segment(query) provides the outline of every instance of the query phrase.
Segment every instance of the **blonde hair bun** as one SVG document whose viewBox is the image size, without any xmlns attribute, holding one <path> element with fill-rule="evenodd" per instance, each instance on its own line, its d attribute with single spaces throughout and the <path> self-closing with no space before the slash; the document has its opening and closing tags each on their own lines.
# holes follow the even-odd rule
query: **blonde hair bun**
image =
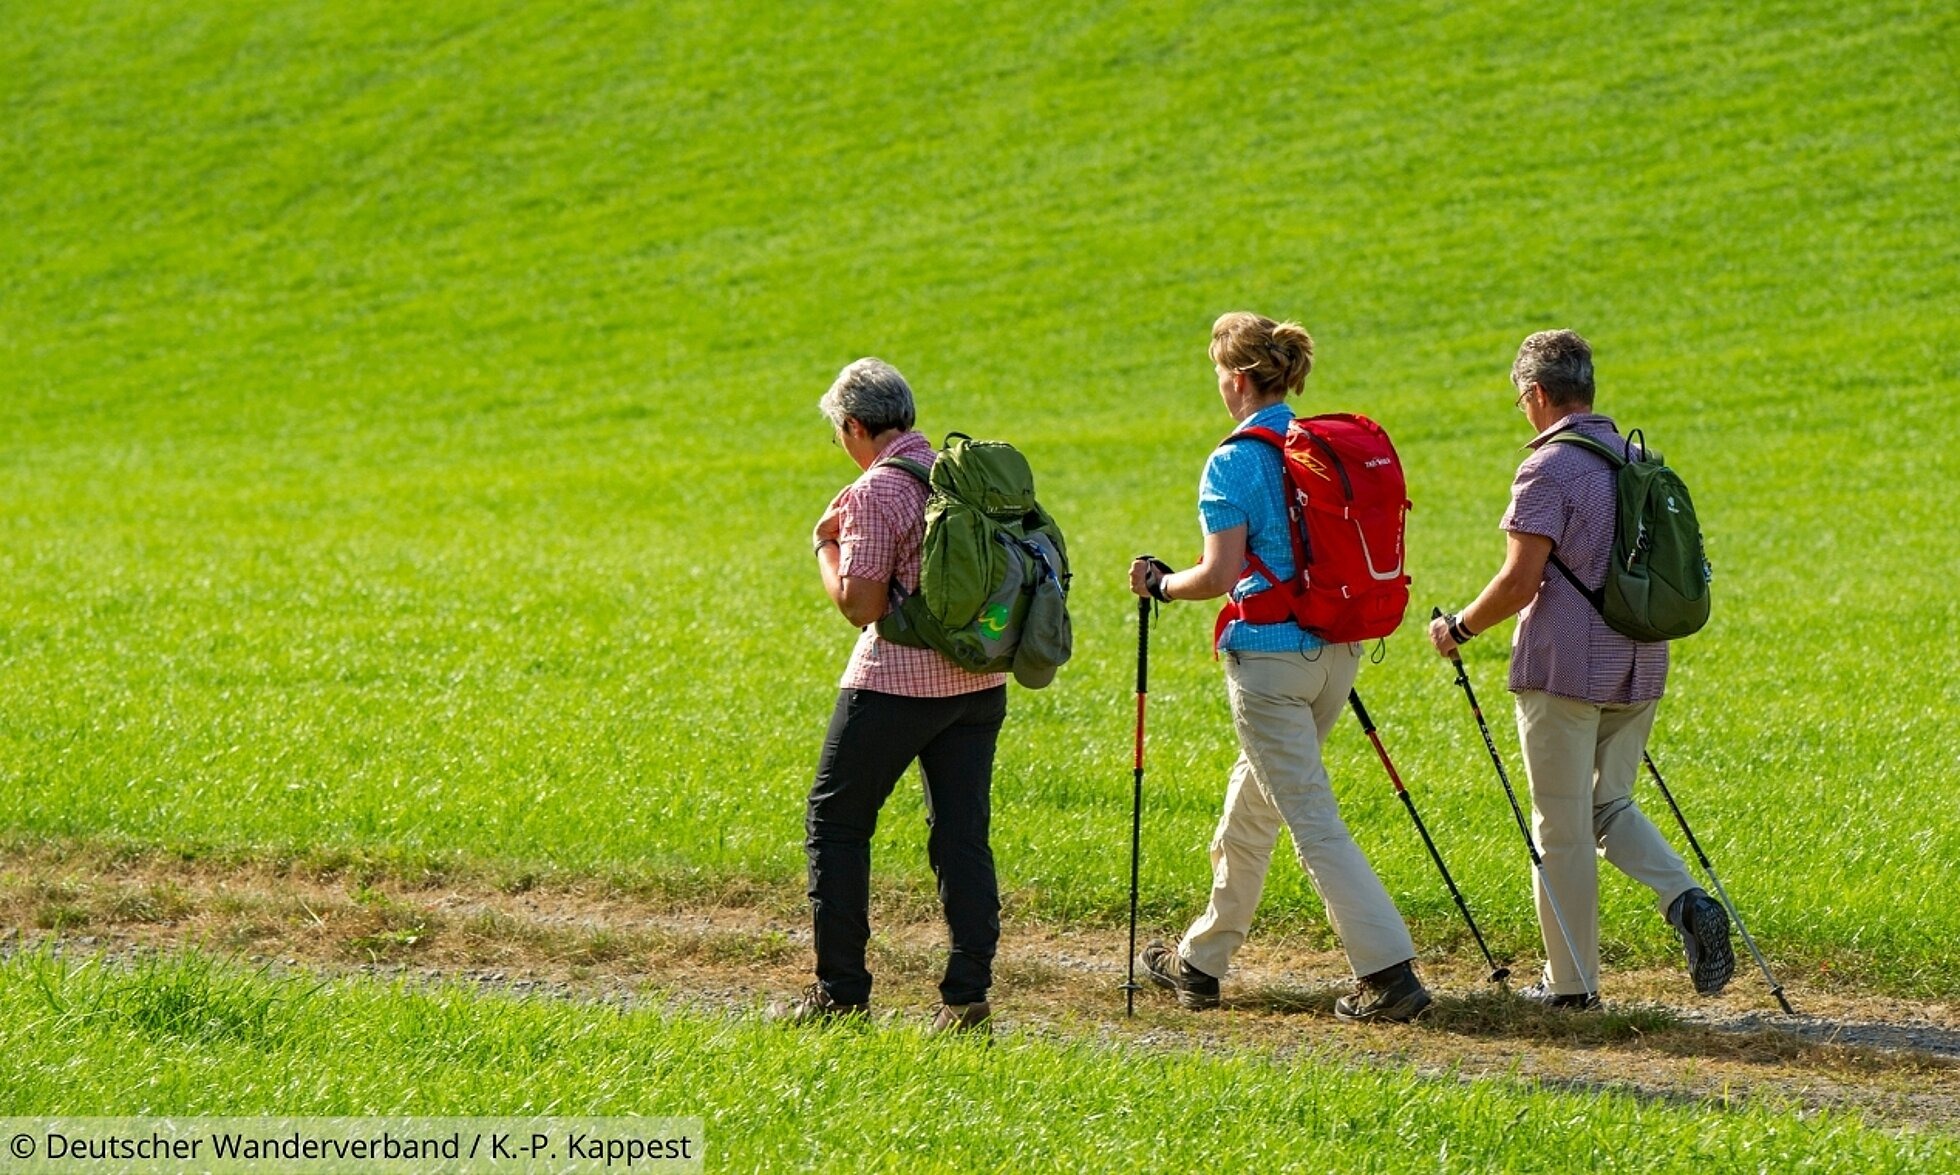
<svg viewBox="0 0 1960 1175">
<path fill-rule="evenodd" d="M 1230 369 L 1247 373 L 1260 393 L 1269 396 L 1298 392 L 1312 368 L 1314 343 L 1304 326 L 1294 321 L 1279 322 L 1251 312 L 1239 311 L 1222 315 L 1214 324 L 1210 353 L 1214 362 Z"/>
</svg>

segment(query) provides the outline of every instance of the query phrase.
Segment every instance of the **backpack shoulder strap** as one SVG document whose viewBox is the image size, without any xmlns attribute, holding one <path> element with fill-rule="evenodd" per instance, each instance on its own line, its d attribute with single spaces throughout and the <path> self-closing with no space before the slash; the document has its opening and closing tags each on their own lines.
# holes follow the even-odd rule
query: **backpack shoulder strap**
<svg viewBox="0 0 1960 1175">
<path fill-rule="evenodd" d="M 1614 451 L 1612 447 L 1592 437 L 1567 429 L 1547 438 L 1546 444 L 1565 443 L 1588 451 L 1606 460 L 1616 472 L 1628 464 L 1625 454 Z M 1549 562 L 1594 609 L 1603 615 L 1604 603 L 1604 589 L 1597 590 L 1589 589 L 1579 578 L 1554 552 L 1547 557 Z"/>
<path fill-rule="evenodd" d="M 885 457 L 874 463 L 874 467 L 891 467 L 900 469 L 910 474 L 923 484 L 930 485 L 930 473 L 927 467 L 915 460 L 903 457 Z"/>
<path fill-rule="evenodd" d="M 1554 552 L 1548 555 L 1548 561 L 1592 606 L 1595 610 L 1604 614 L 1604 588 L 1597 591 L 1587 588 L 1576 575 Z"/>
<path fill-rule="evenodd" d="M 1547 446 L 1563 443 L 1584 449 L 1596 457 L 1603 457 L 1616 473 L 1628 464 L 1624 453 L 1614 453 L 1613 446 L 1580 432 L 1573 432 L 1569 429 L 1543 438 Z M 1548 561 L 1569 584 L 1593 606 L 1593 612 L 1605 613 L 1605 587 L 1594 590 L 1586 586 L 1558 555 L 1558 551 L 1551 551 Z"/>
<path fill-rule="evenodd" d="M 1628 463 L 1625 455 L 1621 452 L 1616 452 L 1613 447 L 1595 438 L 1567 429 L 1547 438 L 1546 444 L 1567 443 L 1589 451 L 1608 461 L 1616 471 Z"/>
<path fill-rule="evenodd" d="M 1221 447 L 1242 439 L 1254 439 L 1262 441 L 1276 449 L 1283 450 L 1285 446 L 1285 440 L 1282 435 L 1271 429 L 1261 426 L 1252 426 L 1231 433 L 1219 443 Z"/>
</svg>

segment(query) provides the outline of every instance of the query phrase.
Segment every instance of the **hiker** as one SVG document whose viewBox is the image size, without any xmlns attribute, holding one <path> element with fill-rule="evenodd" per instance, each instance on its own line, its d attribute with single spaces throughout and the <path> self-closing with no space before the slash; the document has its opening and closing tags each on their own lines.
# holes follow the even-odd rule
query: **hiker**
<svg viewBox="0 0 1960 1175">
<path fill-rule="evenodd" d="M 1215 1008 L 1233 956 L 1244 941 L 1260 898 L 1278 831 L 1283 823 L 1357 975 L 1356 989 L 1336 1003 L 1341 1020 L 1410 1020 L 1431 998 L 1413 969 L 1414 947 L 1405 922 L 1341 819 L 1322 760 L 1321 744 L 1341 714 L 1359 666 L 1360 645 L 1324 642 L 1291 620 L 1260 624 L 1234 619 L 1217 640 L 1240 749 L 1210 849 L 1213 877 L 1209 906 L 1173 950 L 1160 942 L 1147 945 L 1138 960 L 1155 984 L 1174 991 L 1182 1007 Z M 1129 569 L 1132 592 L 1165 601 L 1248 597 L 1270 585 L 1248 562 L 1253 554 L 1283 582 L 1294 573 L 1280 454 L 1262 443 L 1224 444 L 1211 453 L 1200 480 L 1198 510 L 1205 543 L 1200 563 L 1181 572 L 1142 558 Z M 1216 320 L 1209 351 L 1224 407 L 1241 428 L 1260 426 L 1284 434 L 1293 417 L 1285 398 L 1299 391 L 1311 367 L 1314 343 L 1301 325 L 1237 311 Z"/>
<path fill-rule="evenodd" d="M 1589 343 L 1571 329 L 1537 332 L 1524 339 L 1510 373 L 1517 403 L 1535 432 L 1513 481 L 1510 504 L 1499 525 L 1508 534 L 1505 562 L 1486 588 L 1461 612 L 1432 620 L 1428 636 L 1445 657 L 1480 633 L 1523 610 L 1513 642 L 1509 676 L 1533 809 L 1533 831 L 1544 863 L 1533 879 L 1547 962 L 1540 981 L 1519 994 L 1550 1008 L 1583 1008 L 1598 1004 L 1598 855 L 1655 892 L 1660 912 L 1681 936 L 1694 988 L 1704 995 L 1720 991 L 1734 971 L 1728 919 L 1723 907 L 1695 884 L 1681 857 L 1640 809 L 1631 793 L 1668 673 L 1668 644 L 1634 640 L 1614 630 L 1568 577 L 1570 572 L 1596 593 L 1607 576 L 1617 517 L 1614 470 L 1607 460 L 1572 443 L 1547 443 L 1567 429 L 1620 448 L 1623 443 L 1614 420 L 1595 411 L 1594 367 Z M 1573 947 L 1558 932 L 1552 899 L 1564 913 Z"/>
<path fill-rule="evenodd" d="M 864 960 L 869 931 L 870 844 L 881 807 L 908 766 L 917 760 L 924 782 L 929 856 L 952 941 L 932 1032 L 989 1031 L 991 970 L 999 934 L 999 898 L 989 837 L 991 776 L 998 734 L 1006 712 L 1005 674 L 967 672 L 935 650 L 898 645 L 879 637 L 874 624 L 887 613 L 894 579 L 907 593 L 917 591 L 927 489 L 912 473 L 879 461 L 902 457 L 929 468 L 938 456 L 926 437 L 916 430 L 913 393 L 899 371 L 875 358 L 863 358 L 846 366 L 818 404 L 845 452 L 863 473 L 831 502 L 814 528 L 812 543 L 824 589 L 846 620 L 862 630 L 844 671 L 806 807 L 806 847 L 817 978 L 792 1005 L 776 1010 L 780 1019 L 805 1024 L 867 1014 L 873 980 Z"/>
</svg>

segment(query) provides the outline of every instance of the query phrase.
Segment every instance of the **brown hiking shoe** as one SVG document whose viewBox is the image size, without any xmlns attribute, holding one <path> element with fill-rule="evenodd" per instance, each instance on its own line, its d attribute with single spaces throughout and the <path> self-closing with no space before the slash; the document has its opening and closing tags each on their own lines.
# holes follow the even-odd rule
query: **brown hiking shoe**
<svg viewBox="0 0 1960 1175">
<path fill-rule="evenodd" d="M 966 1035 L 992 1036 L 992 1011 L 990 1002 L 983 1000 L 961 1005 L 941 1004 L 927 1032 L 930 1036 Z"/>
<path fill-rule="evenodd" d="M 791 1003 L 771 1005 L 768 1018 L 774 1022 L 798 1026 L 827 1023 L 844 1020 L 860 1020 L 868 1017 L 869 1003 L 843 1004 L 832 1001 L 819 983 L 813 982 L 805 988 L 799 997 Z"/>
<path fill-rule="evenodd" d="M 1193 1010 L 1213 1009 L 1221 1005 L 1219 980 L 1194 968 L 1163 942 L 1152 942 L 1140 953 L 1138 958 L 1148 978 L 1157 985 L 1175 993 L 1180 1006 Z"/>
<path fill-rule="evenodd" d="M 1406 1022 L 1415 1019 L 1431 1002 L 1431 995 L 1417 977 L 1409 960 L 1358 979 L 1354 993 L 1336 1000 L 1335 1014 L 1338 1019 L 1350 1022 L 1380 1020 Z"/>
</svg>

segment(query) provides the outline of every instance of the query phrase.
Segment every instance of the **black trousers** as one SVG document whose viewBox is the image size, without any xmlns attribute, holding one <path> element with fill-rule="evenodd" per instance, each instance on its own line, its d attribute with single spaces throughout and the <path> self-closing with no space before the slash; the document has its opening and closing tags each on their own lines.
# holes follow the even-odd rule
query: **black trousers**
<svg viewBox="0 0 1960 1175">
<path fill-rule="evenodd" d="M 966 1004 L 986 998 L 999 935 L 999 895 L 989 837 L 991 775 L 997 739 L 1006 711 L 1006 686 L 945 698 L 916 698 L 855 689 L 841 691 L 829 726 L 806 809 L 806 845 L 817 977 L 831 1000 L 851 1004 L 867 1002 L 873 981 L 864 961 L 869 932 L 870 845 L 879 811 L 908 766 L 917 759 L 924 781 L 929 857 L 950 934 L 951 952 L 939 992 L 947 1004 Z"/>
</svg>

